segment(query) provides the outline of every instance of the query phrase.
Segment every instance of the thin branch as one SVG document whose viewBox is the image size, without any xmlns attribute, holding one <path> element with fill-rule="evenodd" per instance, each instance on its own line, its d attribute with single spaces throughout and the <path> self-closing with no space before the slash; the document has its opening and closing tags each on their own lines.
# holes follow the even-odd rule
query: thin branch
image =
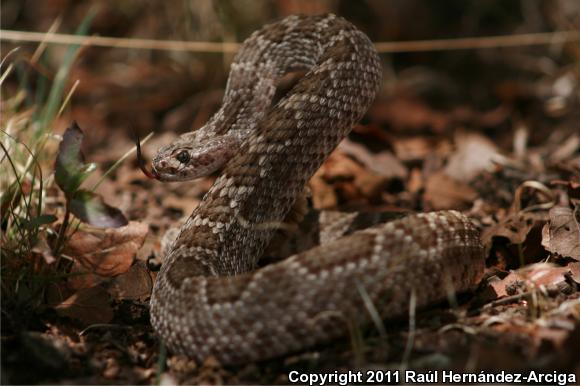
<svg viewBox="0 0 580 386">
<path fill-rule="evenodd" d="M 207 52 L 212 53 L 235 52 L 239 49 L 239 43 L 228 43 L 179 41 L 165 40 L 143 39 L 123 38 L 96 36 L 83 36 L 67 34 L 52 34 L 47 37 L 46 33 L 25 31 L 4 30 L 0 30 L 0 40 L 9 41 L 40 42 L 55 44 L 75 44 L 87 46 L 95 46 L 115 48 L 142 49 L 149 49 L 177 51 Z"/>
<path fill-rule="evenodd" d="M 570 31 L 560 31 L 541 33 L 536 33 L 479 37 L 458 38 L 450 39 L 425 40 L 401 42 L 378 42 L 374 44 L 378 52 L 383 53 L 429 51 L 461 50 L 484 49 L 507 47 L 560 44 L 568 42 L 580 42 L 580 31 L 572 30 Z"/>
<path fill-rule="evenodd" d="M 49 34 L 42 32 L 38 32 L 7 30 L 0 30 L 0 40 L 7 41 L 34 42 L 41 42 L 51 44 L 80 44 L 88 46 L 95 46 L 117 48 L 178 51 L 216 53 L 230 53 L 235 52 L 240 48 L 240 43 L 230 42 L 203 42 L 164 40 L 94 36 L 89 37 L 67 34 Z M 378 42 L 374 44 L 379 53 L 458 50 L 488 49 L 492 48 L 541 45 L 561 44 L 569 42 L 580 42 L 580 31 L 575 30 L 550 32 L 493 36 L 409 41 L 391 42 Z"/>
</svg>

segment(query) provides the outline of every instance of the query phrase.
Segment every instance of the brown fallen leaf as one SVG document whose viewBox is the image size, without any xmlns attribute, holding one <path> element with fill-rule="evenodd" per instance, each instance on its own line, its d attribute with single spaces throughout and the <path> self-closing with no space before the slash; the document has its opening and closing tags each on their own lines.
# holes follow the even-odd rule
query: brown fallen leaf
<svg viewBox="0 0 580 386">
<path fill-rule="evenodd" d="M 546 263 L 537 263 L 525 267 L 519 270 L 521 276 L 536 286 L 542 285 L 546 287 L 554 286 L 563 281 L 565 275 L 569 274 L 576 279 L 580 279 L 580 263 L 572 263 L 562 267 L 556 266 Z"/>
<path fill-rule="evenodd" d="M 494 295 L 490 300 L 508 296 L 513 294 L 512 288 L 519 282 L 523 283 L 527 289 L 543 286 L 548 290 L 558 291 L 565 284 L 568 275 L 575 281 L 580 279 L 580 263 L 573 263 L 563 267 L 557 266 L 547 263 L 535 263 L 511 272 L 503 279 L 490 282 L 489 287 Z"/>
<path fill-rule="evenodd" d="M 128 271 L 114 278 L 109 289 L 109 293 L 116 299 L 121 300 L 125 299 L 130 300 L 139 300 L 143 301 L 150 296 L 153 286 L 153 279 L 150 272 L 147 268 L 145 262 L 141 261 L 137 261 Z"/>
<path fill-rule="evenodd" d="M 373 172 L 384 177 L 406 179 L 409 170 L 389 151 L 382 151 L 377 153 L 373 153 L 364 146 L 349 140 L 348 138 L 340 142 L 339 149 L 356 159 Z"/>
<path fill-rule="evenodd" d="M 52 250 L 49 245 L 45 238 L 41 235 L 38 239 L 34 247 L 32 248 L 32 252 L 38 254 L 42 256 L 46 264 L 50 265 L 57 261 L 57 260 L 53 254 Z"/>
<path fill-rule="evenodd" d="M 362 196 L 369 198 L 377 196 L 387 185 L 389 179 L 379 175 L 372 173 L 367 172 L 365 173 L 360 173 L 355 176 L 354 184 Z"/>
<path fill-rule="evenodd" d="M 96 274 L 102 276 L 115 276 L 125 272 L 131 267 L 136 252 L 143 244 L 148 231 L 148 225 L 140 222 L 131 222 L 127 225 L 120 228 L 110 228 L 106 229 L 88 228 L 84 230 L 76 232 L 70 239 L 65 249 L 65 253 L 77 259 L 82 265 Z"/>
<path fill-rule="evenodd" d="M 521 212 L 508 215 L 497 223 L 483 230 L 481 237 L 481 239 L 484 245 L 490 245 L 492 242 L 492 238 L 497 236 L 506 238 L 513 244 L 523 244 L 527 236 L 535 225 L 545 221 L 543 213 L 527 212 Z"/>
<path fill-rule="evenodd" d="M 472 133 L 458 132 L 455 137 L 455 142 L 457 149 L 449 158 L 448 163 L 445 169 L 446 174 L 459 181 L 465 182 L 469 182 L 480 173 L 493 164 L 492 160 L 498 153 L 497 146 L 486 137 L 477 133 Z"/>
<path fill-rule="evenodd" d="M 370 171 L 348 156 L 345 152 L 339 150 L 332 153 L 328 159 L 313 177 L 310 181 L 310 185 L 314 207 L 318 209 L 329 209 L 336 208 L 339 201 L 339 196 L 349 202 L 365 201 L 363 200 L 378 195 L 388 182 L 389 178 Z"/>
<path fill-rule="evenodd" d="M 415 136 L 417 137 L 399 138 L 393 139 L 393 148 L 396 156 L 400 161 L 405 162 L 420 160 L 423 160 L 437 148 L 440 145 L 431 139 L 423 136 Z"/>
<path fill-rule="evenodd" d="M 114 315 L 111 307 L 109 303 L 109 295 L 106 290 L 99 286 L 83 289 L 78 291 L 58 305 L 54 307 L 58 315 L 68 317 L 79 320 L 86 325 L 101 323 L 107 323 L 111 321 Z"/>
<path fill-rule="evenodd" d="M 67 281 L 67 287 L 72 290 L 77 291 L 81 289 L 91 288 L 100 284 L 110 279 L 100 276 L 94 273 L 88 268 L 81 264 L 79 260 L 74 260 L 70 272 L 70 276 Z"/>
<path fill-rule="evenodd" d="M 553 153 L 549 157 L 551 162 L 555 163 L 564 161 L 573 157 L 573 155 L 578 153 L 578 149 L 580 148 L 580 135 L 576 134 L 573 134 L 557 146 Z"/>
<path fill-rule="evenodd" d="M 335 192 L 333 187 L 323 179 L 321 173 L 317 173 L 309 180 L 309 186 L 311 190 L 312 194 L 312 199 L 314 208 L 319 209 L 329 209 L 336 208 L 338 202 L 338 198 Z"/>
<path fill-rule="evenodd" d="M 491 245 L 493 237 L 498 236 L 507 238 L 513 244 L 523 244 L 534 229 L 538 231 L 538 237 L 540 228 L 548 219 L 547 208 L 551 207 L 554 199 L 552 191 L 542 184 L 536 181 L 525 181 L 515 190 L 513 201 L 508 211 L 503 213 L 499 210 L 496 216 L 500 220 L 483 231 L 481 237 L 483 244 L 487 246 Z M 522 198 L 531 192 L 535 196 L 540 203 L 522 207 Z M 540 251 L 537 247 L 533 247 L 536 249 L 535 254 Z M 534 242 L 534 246 L 539 246 L 539 243 Z"/>
<path fill-rule="evenodd" d="M 450 209 L 455 209 L 468 206 L 477 198 L 477 192 L 468 185 L 454 179 L 441 171 L 431 174 L 428 178 L 426 183 L 424 199 L 429 207 L 435 210 Z"/>
<path fill-rule="evenodd" d="M 578 205 L 573 211 L 569 206 L 559 205 L 550 209 L 549 214 L 549 222 L 545 224 L 542 230 L 542 245 L 550 252 L 580 260 L 580 208 Z"/>
<path fill-rule="evenodd" d="M 325 180 L 346 179 L 352 179 L 359 173 L 366 172 L 365 168 L 352 159 L 341 150 L 338 150 L 333 152 L 322 166 L 319 172 Z"/>
<path fill-rule="evenodd" d="M 409 191 L 410 192 L 414 194 L 418 193 L 423 187 L 424 185 L 423 177 L 422 173 L 420 169 L 416 167 L 411 170 L 409 176 L 408 180 L 407 187 Z"/>
</svg>

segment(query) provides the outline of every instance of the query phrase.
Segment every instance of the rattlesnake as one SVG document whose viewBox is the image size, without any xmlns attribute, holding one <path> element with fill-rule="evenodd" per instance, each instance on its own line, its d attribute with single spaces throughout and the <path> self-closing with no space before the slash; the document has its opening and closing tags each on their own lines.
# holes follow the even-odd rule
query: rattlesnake
<svg viewBox="0 0 580 386">
<path fill-rule="evenodd" d="M 311 176 L 370 106 L 381 84 L 381 66 L 377 53 L 368 37 L 342 18 L 334 15 L 313 16 L 291 16 L 256 31 L 245 41 L 232 64 L 222 107 L 202 129 L 181 136 L 174 143 L 159 150 L 153 162 L 153 174 L 158 179 L 171 181 L 191 179 L 224 168 L 215 183 L 182 227 L 162 265 L 151 298 L 151 323 L 170 350 L 200 361 L 214 355 L 223 365 L 261 360 L 301 350 L 345 334 L 350 327 L 370 322 L 369 301 L 383 319 L 403 315 L 408 311 L 410 294 L 414 291 L 418 308 L 445 299 L 450 290 L 464 291 L 473 287 L 483 271 L 484 260 L 478 232 L 470 220 L 458 212 L 448 211 L 414 215 L 360 231 L 256 270 L 256 264 L 277 227 L 284 219 Z M 285 95 L 275 98 L 277 81 L 288 72 L 306 73 Z"/>
</svg>

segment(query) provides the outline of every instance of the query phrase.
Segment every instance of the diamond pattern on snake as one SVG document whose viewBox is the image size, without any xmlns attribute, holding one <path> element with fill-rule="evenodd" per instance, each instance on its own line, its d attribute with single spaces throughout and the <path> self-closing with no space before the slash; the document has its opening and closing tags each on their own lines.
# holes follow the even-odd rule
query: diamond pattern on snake
<svg viewBox="0 0 580 386">
<path fill-rule="evenodd" d="M 275 233 L 275 227 L 267 225 L 282 223 L 314 173 L 369 108 L 381 86 L 382 66 L 373 45 L 367 36 L 343 18 L 333 15 L 311 16 L 291 16 L 257 30 L 243 43 L 232 64 L 221 108 L 201 129 L 183 135 L 159 150 L 153 161 L 153 176 L 162 181 L 184 181 L 221 170 L 219 177 L 178 233 L 170 246 L 155 284 L 151 300 L 151 319 L 153 326 L 170 350 L 200 361 L 214 355 L 223 365 L 262 360 L 306 349 L 347 334 L 349 323 L 366 324 L 371 318 L 358 288 L 363 288 L 384 320 L 408 313 L 410 295 L 415 290 L 417 307 L 421 307 L 446 299 L 450 284 L 457 292 L 469 290 L 479 281 L 484 267 L 484 256 L 477 229 L 467 217 L 455 211 L 416 214 L 337 238 L 257 270 L 257 263 Z M 302 74 L 283 95 L 276 95 L 277 84 L 288 73 Z"/>
</svg>

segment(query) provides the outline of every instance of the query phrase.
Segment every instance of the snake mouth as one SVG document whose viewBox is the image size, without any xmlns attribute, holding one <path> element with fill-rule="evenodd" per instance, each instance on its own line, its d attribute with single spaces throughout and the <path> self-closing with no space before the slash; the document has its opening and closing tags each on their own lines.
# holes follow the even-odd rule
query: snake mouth
<svg viewBox="0 0 580 386">
<path fill-rule="evenodd" d="M 160 176 L 159 175 L 155 170 L 155 169 L 148 170 L 145 164 L 146 163 L 141 151 L 140 140 L 139 136 L 135 131 L 134 134 L 136 145 L 136 150 L 138 165 L 141 170 L 144 174 L 147 177 L 151 179 L 161 180 Z"/>
</svg>

